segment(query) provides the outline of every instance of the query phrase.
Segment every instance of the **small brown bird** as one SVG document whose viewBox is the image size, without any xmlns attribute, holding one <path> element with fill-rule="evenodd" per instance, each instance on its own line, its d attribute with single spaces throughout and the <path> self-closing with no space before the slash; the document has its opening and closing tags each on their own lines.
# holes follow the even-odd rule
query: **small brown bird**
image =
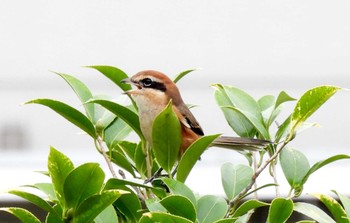
<svg viewBox="0 0 350 223">
<path fill-rule="evenodd" d="M 147 71 L 142 71 L 127 79 L 124 79 L 122 82 L 134 85 L 136 88 L 125 93 L 128 94 L 133 98 L 138 107 L 140 123 L 142 132 L 147 142 L 151 144 L 152 140 L 152 129 L 153 121 L 157 116 L 166 106 L 172 99 L 173 109 L 181 123 L 182 137 L 182 141 L 179 156 L 180 157 L 192 143 L 205 134 L 194 116 L 182 100 L 180 92 L 174 82 L 166 75 L 160 72 L 152 70 L 145 70 Z M 264 140 L 236 137 L 230 137 L 220 136 L 212 144 L 212 146 L 217 146 L 224 147 L 236 150 L 258 150 L 267 146 L 271 142 Z"/>
</svg>

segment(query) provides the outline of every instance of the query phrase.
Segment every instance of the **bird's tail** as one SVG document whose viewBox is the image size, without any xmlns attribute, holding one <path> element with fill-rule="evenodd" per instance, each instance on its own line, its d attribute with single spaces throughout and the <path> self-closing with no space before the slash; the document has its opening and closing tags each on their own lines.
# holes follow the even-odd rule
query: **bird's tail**
<svg viewBox="0 0 350 223">
<path fill-rule="evenodd" d="M 269 145 L 273 143 L 271 142 L 266 140 L 256 139 L 237 137 L 224 136 L 220 136 L 212 142 L 211 146 L 215 146 L 230 149 L 241 151 L 245 150 L 256 151 L 266 148 Z"/>
</svg>

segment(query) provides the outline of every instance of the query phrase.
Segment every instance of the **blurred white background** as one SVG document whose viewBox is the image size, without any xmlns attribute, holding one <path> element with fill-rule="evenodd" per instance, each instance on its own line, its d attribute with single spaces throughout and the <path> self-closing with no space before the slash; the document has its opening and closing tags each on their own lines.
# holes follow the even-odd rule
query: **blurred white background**
<svg viewBox="0 0 350 223">
<path fill-rule="evenodd" d="M 77 0 L 73 1 L 17 0 L 3 0 L 0 9 L 0 98 L 2 104 L 0 114 L 0 190 L 42 179 L 33 170 L 46 170 L 46 159 L 51 145 L 67 154 L 77 164 L 84 162 L 100 162 L 106 167 L 89 137 L 81 134 L 79 129 L 48 109 L 38 105 L 21 105 L 28 100 L 43 97 L 61 100 L 79 108 L 83 108 L 69 86 L 50 70 L 74 75 L 87 84 L 95 94 L 109 94 L 118 99 L 121 94 L 118 88 L 95 71 L 80 66 L 101 64 L 116 66 L 131 75 L 143 69 L 154 69 L 162 71 L 172 77 L 184 70 L 199 67 L 203 68 L 180 81 L 179 87 L 186 102 L 199 105 L 193 110 L 206 133 L 219 133 L 232 134 L 213 98 L 211 83 L 229 84 L 243 89 L 257 98 L 267 94 L 277 95 L 283 89 L 296 98 L 309 88 L 324 84 L 331 84 L 350 89 L 350 1 L 303 0 L 283 1 L 279 0 L 261 1 L 222 0 L 218 1 L 200 0 L 189 0 L 168 1 L 161 0 L 139 1 L 125 1 L 113 0 L 95 1 Z M 342 90 L 310 119 L 323 127 L 309 130 L 298 137 L 292 146 L 306 153 L 312 163 L 338 153 L 349 153 L 350 144 L 349 127 L 350 93 Z M 222 193 L 220 182 L 220 165 L 225 162 L 245 162 L 237 153 L 216 149 L 207 151 L 189 179 L 189 185 L 200 193 Z M 306 190 L 325 191 L 335 188 L 344 192 L 350 187 L 344 176 L 350 167 L 350 161 L 341 161 L 317 172 L 309 181 Z"/>
</svg>

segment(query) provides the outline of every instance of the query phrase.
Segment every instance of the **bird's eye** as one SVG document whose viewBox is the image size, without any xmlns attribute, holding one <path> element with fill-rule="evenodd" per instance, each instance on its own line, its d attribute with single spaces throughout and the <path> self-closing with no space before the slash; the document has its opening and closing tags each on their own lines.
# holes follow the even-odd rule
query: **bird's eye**
<svg viewBox="0 0 350 223">
<path fill-rule="evenodd" d="M 142 80 L 142 82 L 143 86 L 148 87 L 152 85 L 153 81 L 149 78 L 146 78 Z"/>
</svg>

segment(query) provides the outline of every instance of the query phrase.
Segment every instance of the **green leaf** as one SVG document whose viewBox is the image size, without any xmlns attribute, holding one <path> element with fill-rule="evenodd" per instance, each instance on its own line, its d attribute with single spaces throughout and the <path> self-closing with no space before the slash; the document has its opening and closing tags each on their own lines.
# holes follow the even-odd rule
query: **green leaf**
<svg viewBox="0 0 350 223">
<path fill-rule="evenodd" d="M 248 166 L 240 164 L 236 165 L 235 165 L 231 163 L 226 163 L 222 165 L 221 170 L 221 174 L 222 182 L 225 193 L 229 200 L 233 199 L 251 182 L 254 172 L 252 168 Z"/>
<path fill-rule="evenodd" d="M 349 219 L 350 215 L 350 200 L 346 195 L 339 193 L 338 192 L 333 190 L 333 191 L 339 198 L 345 210 L 346 214 L 348 217 Z"/>
<path fill-rule="evenodd" d="M 217 135 L 212 135 L 204 136 L 196 140 L 185 152 L 182 156 L 179 162 L 177 172 L 176 179 L 181 182 L 185 182 L 192 169 L 197 161 L 199 160 L 200 156 L 208 147 L 219 135 L 220 134 L 215 134 Z"/>
<path fill-rule="evenodd" d="M 55 204 L 58 200 L 56 196 L 55 191 L 53 187 L 52 183 L 37 183 L 33 185 L 26 185 L 27 187 L 31 187 L 39 190 L 45 194 L 51 202 L 55 202 Z"/>
<path fill-rule="evenodd" d="M 263 120 L 255 116 L 248 112 L 246 112 L 238 108 L 230 106 L 227 107 L 227 109 L 234 111 L 234 113 L 239 114 L 247 120 L 255 129 L 264 139 L 270 139 L 269 134 L 266 128 L 265 128 Z M 253 136 L 255 135 L 251 136 L 249 137 L 255 137 Z"/>
<path fill-rule="evenodd" d="M 72 171 L 67 177 L 65 181 L 63 186 L 65 199 L 66 201 L 67 209 L 71 208 L 76 209 L 87 197 L 91 196 L 100 192 L 102 187 L 105 175 L 104 173 L 97 163 L 87 163 L 78 167 Z"/>
<path fill-rule="evenodd" d="M 254 137 L 256 132 L 254 125 L 259 126 L 264 122 L 261 109 L 259 105 L 255 100 L 255 99 L 245 92 L 237 88 L 230 86 L 226 86 L 218 84 L 212 85 L 216 90 L 214 94 L 216 100 L 218 104 L 221 108 L 224 113 L 226 119 L 231 127 L 239 136 L 244 137 Z M 265 128 L 258 128 L 261 134 L 268 139 L 267 135 L 263 129 Z"/>
<path fill-rule="evenodd" d="M 332 96 L 339 90 L 341 89 L 341 88 L 333 86 L 320 86 L 309 90 L 302 95 L 302 96 L 298 101 L 295 107 L 291 117 L 291 128 L 290 137 L 293 137 L 297 128 L 304 122 L 317 110 Z"/>
<path fill-rule="evenodd" d="M 95 223 L 118 223 L 118 217 L 114 208 L 113 205 L 110 205 L 105 209 L 94 219 Z"/>
<path fill-rule="evenodd" d="M 50 99 L 37 99 L 25 103 L 28 104 L 40 104 L 48 107 L 59 114 L 70 122 L 78 127 L 95 139 L 96 137 L 95 129 L 91 121 L 83 114 L 79 111 L 72 107 L 64 103 Z"/>
<path fill-rule="evenodd" d="M 137 172 L 143 176 L 146 176 L 147 170 L 147 158 L 145 153 L 144 152 L 142 144 L 144 143 L 141 143 L 136 147 L 134 159 L 136 168 L 139 171 Z"/>
<path fill-rule="evenodd" d="M 116 190 L 106 190 L 108 191 L 104 191 L 100 194 L 93 195 L 89 197 L 80 204 L 77 209 L 73 216 L 73 223 L 87 223 L 91 222 L 104 210 L 119 198 L 125 192 Z"/>
<path fill-rule="evenodd" d="M 63 215 L 62 206 L 58 204 L 57 204 L 53 206 L 53 210 L 54 208 L 55 212 L 50 212 L 47 214 L 46 221 L 44 222 L 49 223 L 63 223 L 62 216 L 63 218 Z"/>
<path fill-rule="evenodd" d="M 193 222 L 185 218 L 166 213 L 160 212 L 151 212 L 143 214 L 143 216 L 140 220 L 139 223 L 179 223 L 193 223 Z"/>
<path fill-rule="evenodd" d="M 291 115 L 288 117 L 287 117 L 285 121 L 279 126 L 278 125 L 278 129 L 275 135 L 275 141 L 276 143 L 280 142 L 280 140 L 288 134 L 290 130 L 291 119 Z"/>
<path fill-rule="evenodd" d="M 312 173 L 313 173 L 322 167 L 333 162 L 338 161 L 336 160 L 346 159 L 350 159 L 350 157 L 349 155 L 339 154 L 334 156 L 333 156 L 326 159 L 318 162 L 316 163 L 312 166 L 304 177 L 302 182 L 303 182 L 304 185 L 305 183 L 308 179 Z"/>
<path fill-rule="evenodd" d="M 293 202 L 291 199 L 279 198 L 275 198 L 271 203 L 271 204 L 268 215 L 267 222 L 269 223 L 273 223 L 277 222 L 282 223 L 286 222 L 291 215 L 293 211 Z"/>
<path fill-rule="evenodd" d="M 135 161 L 134 158 L 135 158 L 135 154 L 138 144 L 134 143 L 135 142 L 124 141 L 120 141 L 114 146 L 117 148 L 123 151 L 131 160 Z"/>
<path fill-rule="evenodd" d="M 227 212 L 228 209 L 226 201 L 223 198 L 211 195 L 205 195 L 198 200 L 198 205 L 197 216 L 199 223 L 211 223 L 223 218 Z"/>
<path fill-rule="evenodd" d="M 119 118 L 115 118 L 113 122 L 104 130 L 104 140 L 108 147 L 111 148 L 112 148 L 118 143 L 122 140 L 123 140 L 132 132 L 132 128 L 125 122 L 121 119 Z"/>
<path fill-rule="evenodd" d="M 294 211 L 298 212 L 307 216 L 315 220 L 320 223 L 337 223 L 323 211 L 319 208 L 318 207 L 311 204 L 306 203 L 302 202 L 298 202 L 294 204 Z"/>
<path fill-rule="evenodd" d="M 18 196 L 34 204 L 40 208 L 46 211 L 47 212 L 55 212 L 51 205 L 43 199 L 40 197 L 34 194 L 23 191 L 15 190 L 10 190 L 8 193 Z"/>
<path fill-rule="evenodd" d="M 65 201 L 63 189 L 64 181 L 65 183 L 66 178 L 69 174 L 74 168 L 74 166 L 70 159 L 62 153 L 55 149 L 56 148 L 51 147 L 50 149 L 50 153 L 48 159 L 48 168 L 51 178 L 54 190 L 57 198 L 62 206 L 65 206 Z"/>
<path fill-rule="evenodd" d="M 90 120 L 95 124 L 97 120 L 95 116 L 95 105 L 91 104 L 87 104 L 85 103 L 93 97 L 91 92 L 87 86 L 82 82 L 76 78 L 67 74 L 53 72 L 55 73 L 62 77 L 71 87 L 74 91 L 82 103 L 85 109 L 86 113 Z"/>
<path fill-rule="evenodd" d="M 343 208 L 335 199 L 328 195 L 321 194 L 315 193 L 316 194 L 311 194 L 318 199 L 326 206 L 329 211 L 333 216 L 337 223 L 348 223 L 350 222 L 348 217 L 344 209 Z"/>
<path fill-rule="evenodd" d="M 213 222 L 216 223 L 233 223 L 237 222 L 237 220 L 236 222 L 237 218 L 225 218 L 227 219 L 223 219 Z"/>
<path fill-rule="evenodd" d="M 150 212 L 167 212 L 167 211 L 160 203 L 160 202 L 159 198 L 155 197 L 156 198 L 151 198 L 146 200 L 145 202 L 147 207 Z"/>
<path fill-rule="evenodd" d="M 161 200 L 160 203 L 163 207 L 167 209 L 169 213 L 174 215 L 183 217 L 193 222 L 196 220 L 196 211 L 194 206 L 191 201 L 187 198 L 183 196 L 179 195 L 170 195 Z"/>
<path fill-rule="evenodd" d="M 198 70 L 198 68 L 196 69 L 192 69 L 186 70 L 177 75 L 174 80 L 174 83 L 176 83 L 185 76 L 190 73 L 194 71 Z"/>
<path fill-rule="evenodd" d="M 189 188 L 183 183 L 179 181 L 173 179 L 167 178 L 162 178 L 162 180 L 166 185 L 171 192 L 173 194 L 177 195 L 181 195 L 189 199 L 194 206 L 195 208 L 197 205 L 197 201 L 195 196 L 191 189 Z"/>
<path fill-rule="evenodd" d="M 122 152 L 116 151 L 112 151 L 108 152 L 111 154 L 111 161 L 128 172 L 134 177 L 136 177 L 133 166 L 132 166 L 130 162 L 125 156 Z"/>
<path fill-rule="evenodd" d="M 267 206 L 270 204 L 254 199 L 251 199 L 244 202 L 244 203 L 240 205 L 234 213 L 232 217 L 239 217 L 244 215 L 250 211 L 260 207 Z"/>
<path fill-rule="evenodd" d="M 275 99 L 275 97 L 271 95 L 266 95 L 262 97 L 257 101 L 257 102 L 259 106 L 261 111 L 264 111 L 270 108 L 274 105 Z"/>
<path fill-rule="evenodd" d="M 150 189 L 153 187 L 145 186 L 145 185 L 119 179 L 112 178 L 107 181 L 107 182 L 103 190 L 107 190 L 116 189 L 129 192 L 127 194 L 123 194 L 118 200 L 114 202 L 114 206 L 117 207 L 118 211 L 119 211 L 131 221 L 133 222 L 137 222 L 141 216 L 141 209 L 142 209 L 140 201 L 137 195 L 128 187 L 126 186 L 139 187 Z"/>
<path fill-rule="evenodd" d="M 159 165 L 166 171 L 170 174 L 173 167 L 178 157 L 180 147 L 181 143 L 181 126 L 179 121 L 176 115 L 173 110 L 171 100 L 166 107 L 161 111 L 155 119 L 153 123 L 152 130 L 152 144 L 154 155 Z"/>
<path fill-rule="evenodd" d="M 278 96 L 276 100 L 276 102 L 274 107 L 275 109 L 279 107 L 282 104 L 289 101 L 293 101 L 296 100 L 296 99 L 288 95 L 285 91 L 281 91 Z"/>
<path fill-rule="evenodd" d="M 284 174 L 290 186 L 294 189 L 298 191 L 302 189 L 303 185 L 305 182 L 303 180 L 305 176 L 310 169 L 309 161 L 308 160 L 304 154 L 297 150 L 289 148 L 285 148 L 281 151 L 280 156 L 281 166 Z"/>
<path fill-rule="evenodd" d="M 88 68 L 92 68 L 97 70 L 101 73 L 108 78 L 118 86 L 124 91 L 130 90 L 131 88 L 131 86 L 130 85 L 122 84 L 121 81 L 126 78 L 128 78 L 128 75 L 123 71 L 118 68 L 110 66 L 100 65 L 96 65 L 98 66 L 87 66 Z"/>
<path fill-rule="evenodd" d="M 128 108 L 117 103 L 107 100 L 98 99 L 96 100 L 90 100 L 89 103 L 95 103 L 99 104 L 107 109 L 113 113 L 127 123 L 138 135 L 143 140 L 143 136 L 140 128 L 140 124 L 139 119 L 137 114 Z"/>
<path fill-rule="evenodd" d="M 7 212 L 15 216 L 24 223 L 40 223 L 40 220 L 36 217 L 30 212 L 22 208 L 10 207 L 8 208 L 0 208 L 0 212 L 1 211 Z"/>
</svg>

